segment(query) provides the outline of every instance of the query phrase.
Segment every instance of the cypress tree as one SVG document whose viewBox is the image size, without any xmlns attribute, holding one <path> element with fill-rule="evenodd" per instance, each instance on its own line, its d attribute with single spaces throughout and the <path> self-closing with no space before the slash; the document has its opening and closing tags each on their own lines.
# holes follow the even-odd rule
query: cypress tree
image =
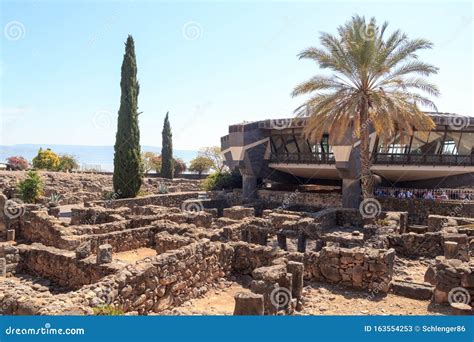
<svg viewBox="0 0 474 342">
<path fill-rule="evenodd" d="M 118 115 L 118 122 L 115 146 L 113 183 L 115 192 L 117 196 L 123 198 L 134 197 L 138 194 L 142 181 L 143 173 L 141 160 L 140 141 L 140 135 L 138 121 L 138 104 L 139 84 L 137 78 L 137 68 L 133 37 L 129 34 L 125 46 L 125 52 L 121 69 L 121 100 Z"/>
<path fill-rule="evenodd" d="M 165 116 L 163 127 L 162 136 L 162 150 L 161 155 L 162 157 L 161 176 L 165 178 L 172 179 L 174 170 L 173 161 L 172 138 L 172 134 L 169 120 L 168 116 L 169 112 Z"/>
</svg>

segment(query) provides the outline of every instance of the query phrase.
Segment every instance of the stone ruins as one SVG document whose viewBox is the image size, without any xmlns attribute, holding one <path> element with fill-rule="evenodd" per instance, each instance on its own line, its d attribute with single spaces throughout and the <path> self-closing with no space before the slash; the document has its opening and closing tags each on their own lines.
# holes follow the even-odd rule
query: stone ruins
<svg viewBox="0 0 474 342">
<path fill-rule="evenodd" d="M 348 313 L 359 314 L 360 303 L 390 300 L 383 312 L 403 314 L 403 300 L 408 299 L 431 313 L 471 314 L 474 295 L 474 203 L 436 202 L 417 203 L 418 214 L 398 210 L 397 203 L 384 203 L 376 217 L 363 217 L 359 209 L 341 209 L 334 194 L 325 202 L 324 195 L 301 193 L 291 199 L 304 210 L 293 210 L 291 205 L 282 206 L 284 194 L 263 189 L 256 203 L 241 204 L 239 192 L 200 192 L 198 181 L 176 180 L 169 184 L 170 193 L 158 194 L 160 179 L 145 180 L 149 194 L 135 199 L 103 199 L 103 192 L 111 187 L 110 176 L 47 174 L 46 192 L 62 194 L 61 204 L 54 211 L 47 203 L 25 204 L 15 202 L 14 180 L 2 176 L 0 203 L 0 315 L 94 315 L 110 307 L 123 314 L 192 314 L 203 300 L 210 308 L 227 298 L 225 314 L 244 315 L 290 315 L 339 313 L 332 309 L 337 303 Z M 450 215 L 455 205 L 462 206 L 462 215 Z M 312 297 L 316 292 L 323 295 L 317 301 Z"/>
</svg>

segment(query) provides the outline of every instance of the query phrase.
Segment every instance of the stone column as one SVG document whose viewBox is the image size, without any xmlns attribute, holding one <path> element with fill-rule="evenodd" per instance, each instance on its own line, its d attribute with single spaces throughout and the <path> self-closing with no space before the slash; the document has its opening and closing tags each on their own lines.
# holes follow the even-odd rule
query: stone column
<svg viewBox="0 0 474 342">
<path fill-rule="evenodd" d="M 300 301 L 302 297 L 303 285 L 303 279 L 304 267 L 303 263 L 291 261 L 289 261 L 287 266 L 288 272 L 292 274 L 292 297 L 297 299 L 298 301 L 297 308 L 299 311 L 300 307 Z"/>
<path fill-rule="evenodd" d="M 259 234 L 259 244 L 263 246 L 267 246 L 268 240 L 268 233 L 265 231 L 260 231 Z"/>
<path fill-rule="evenodd" d="M 343 178 L 342 187 L 342 208 L 358 208 L 360 204 L 361 196 L 361 188 L 359 179 Z"/>
<path fill-rule="evenodd" d="M 250 202 L 256 199 L 257 197 L 257 177 L 243 174 L 242 177 L 242 192 L 243 202 Z"/>
<path fill-rule="evenodd" d="M 286 251 L 287 249 L 287 237 L 285 235 L 281 234 L 277 234 L 277 239 L 279 248 L 280 248 Z"/>
<path fill-rule="evenodd" d="M 7 232 L 7 236 L 6 240 L 9 241 L 15 241 L 15 230 L 13 229 L 8 229 Z"/>
<path fill-rule="evenodd" d="M 6 259 L 4 258 L 0 258 L 0 277 L 6 277 Z"/>
<path fill-rule="evenodd" d="M 446 259 L 457 259 L 458 253 L 459 251 L 458 244 L 457 242 L 449 241 L 445 241 L 444 244 L 444 255 Z"/>
<path fill-rule="evenodd" d="M 264 299 L 262 294 L 256 294 L 252 292 L 239 292 L 234 296 L 235 302 L 234 315 L 264 315 Z"/>
<path fill-rule="evenodd" d="M 298 236 L 297 245 L 297 251 L 303 253 L 307 250 L 306 249 L 307 239 L 305 234 L 301 234 Z"/>
</svg>

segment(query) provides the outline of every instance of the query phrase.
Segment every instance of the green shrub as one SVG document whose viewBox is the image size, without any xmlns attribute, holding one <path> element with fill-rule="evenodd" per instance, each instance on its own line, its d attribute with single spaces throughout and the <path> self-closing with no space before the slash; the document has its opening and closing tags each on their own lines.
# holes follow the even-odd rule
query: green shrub
<svg viewBox="0 0 474 342">
<path fill-rule="evenodd" d="M 60 156 L 60 161 L 59 170 L 64 171 L 71 171 L 79 168 L 78 162 L 74 156 L 66 154 Z"/>
<path fill-rule="evenodd" d="M 20 198 L 27 203 L 36 203 L 43 194 L 43 182 L 40 175 L 34 171 L 29 171 L 27 174 L 27 178 L 19 182 L 17 186 L 18 190 L 20 194 Z"/>
<path fill-rule="evenodd" d="M 204 190 L 210 191 L 215 190 L 229 189 L 240 188 L 242 187 L 242 178 L 240 174 L 236 172 L 215 172 L 207 177 L 203 182 L 203 186 Z"/>
<path fill-rule="evenodd" d="M 93 308 L 93 310 L 95 315 L 108 316 L 114 316 L 123 315 L 125 312 L 120 308 L 118 308 L 112 305 L 102 305 L 104 306 L 100 306 Z"/>
<path fill-rule="evenodd" d="M 50 149 L 44 150 L 40 148 L 36 157 L 34 157 L 32 161 L 33 165 L 34 168 L 38 169 L 42 169 L 51 171 L 55 171 L 59 170 L 60 164 L 60 160 L 59 156 Z"/>
</svg>

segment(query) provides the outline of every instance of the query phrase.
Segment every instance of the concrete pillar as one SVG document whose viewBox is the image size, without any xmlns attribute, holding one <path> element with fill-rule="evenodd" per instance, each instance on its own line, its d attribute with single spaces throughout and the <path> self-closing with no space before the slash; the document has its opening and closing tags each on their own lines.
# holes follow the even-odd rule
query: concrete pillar
<svg viewBox="0 0 474 342">
<path fill-rule="evenodd" d="M 298 236 L 297 245 L 297 251 L 303 253 L 307 250 L 306 249 L 307 239 L 305 234 L 301 234 Z"/>
<path fill-rule="evenodd" d="M 361 199 L 361 188 L 359 179 L 343 178 L 342 187 L 342 208 L 359 208 L 360 203 Z"/>
<path fill-rule="evenodd" d="M 285 235 L 281 234 L 277 234 L 277 239 L 279 248 L 280 248 L 286 251 L 287 249 L 287 237 Z"/>
<path fill-rule="evenodd" d="M 256 199 L 257 197 L 257 177 L 243 174 L 242 177 L 242 194 L 244 203 L 246 202 L 250 202 Z"/>
<path fill-rule="evenodd" d="M 235 302 L 234 315 L 264 315 L 264 299 L 262 294 L 256 294 L 252 292 L 239 292 L 234 296 Z"/>
</svg>

